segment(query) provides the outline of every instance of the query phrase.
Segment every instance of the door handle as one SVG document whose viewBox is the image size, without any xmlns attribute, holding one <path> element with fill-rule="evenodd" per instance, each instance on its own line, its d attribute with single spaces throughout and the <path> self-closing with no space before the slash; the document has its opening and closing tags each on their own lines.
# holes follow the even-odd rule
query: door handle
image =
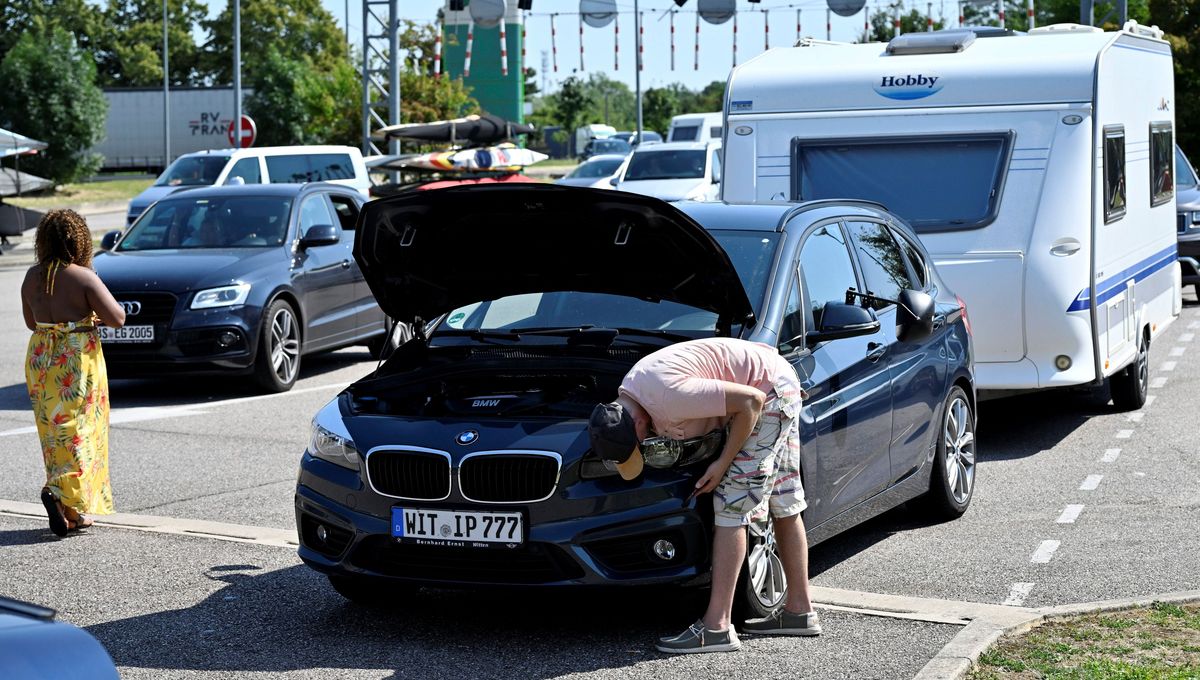
<svg viewBox="0 0 1200 680">
<path fill-rule="evenodd" d="M 944 325 L 946 317 L 944 314 L 934 316 L 932 322 L 932 326 L 933 330 L 938 330 Z"/>
<path fill-rule="evenodd" d="M 867 346 L 867 353 L 866 358 L 872 362 L 876 362 L 883 357 L 886 352 L 886 344 L 875 342 L 870 342 Z"/>
<path fill-rule="evenodd" d="M 349 269 L 351 265 L 351 264 L 349 260 L 343 260 L 341 263 L 341 267 L 344 269 Z"/>
</svg>

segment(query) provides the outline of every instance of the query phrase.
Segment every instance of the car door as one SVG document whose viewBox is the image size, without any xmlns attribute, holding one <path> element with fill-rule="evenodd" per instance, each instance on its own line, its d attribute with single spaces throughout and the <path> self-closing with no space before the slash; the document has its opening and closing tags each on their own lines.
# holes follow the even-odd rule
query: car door
<svg viewBox="0 0 1200 680">
<path fill-rule="evenodd" d="M 385 318 L 361 272 L 356 261 L 351 256 L 351 270 L 355 279 L 354 297 L 356 336 L 367 335 L 385 326 Z M 329 192 L 328 197 L 341 230 L 342 237 L 351 253 L 356 234 L 355 229 L 360 210 L 361 200 L 353 195 L 336 192 Z"/>
<path fill-rule="evenodd" d="M 897 326 L 898 309 L 893 303 L 872 302 L 881 323 L 886 361 L 892 385 L 893 404 L 890 442 L 891 482 L 915 470 L 924 459 L 930 441 L 933 413 L 940 404 L 944 380 L 944 360 L 938 360 L 938 351 L 929 338 L 912 341 L 901 340 Z M 895 301 L 905 289 L 923 289 L 922 285 L 914 281 L 914 274 L 891 228 L 881 222 L 855 219 L 846 223 L 861 266 L 867 291 L 877 297 Z"/>
<path fill-rule="evenodd" d="M 352 255 L 353 240 L 340 236 L 337 243 L 308 247 L 298 246 L 294 266 L 295 286 L 302 294 L 305 320 L 305 351 L 332 346 L 354 337 L 356 329 L 356 280 L 361 278 L 356 272 Z M 339 225 L 327 197 L 327 192 L 314 192 L 303 195 L 298 207 L 298 221 L 297 238 L 301 239 L 314 225 Z"/>
<path fill-rule="evenodd" d="M 846 303 L 847 290 L 862 290 L 845 230 L 838 222 L 830 222 L 807 234 L 800 248 L 799 277 L 789 299 L 790 314 L 785 313 L 780 336 L 784 341 L 779 349 L 795 367 L 807 394 L 803 407 L 804 427 L 811 428 L 811 440 L 804 443 L 806 447 L 815 445 L 815 451 L 804 452 L 806 495 L 810 504 L 805 521 L 814 526 L 833 517 L 885 488 L 891 474 L 888 447 L 891 428 L 891 381 L 883 354 L 884 330 L 869 335 L 822 342 L 808 346 L 800 331 L 820 328 L 822 310 L 827 302 Z M 788 343 L 788 336 L 801 338 Z"/>
</svg>

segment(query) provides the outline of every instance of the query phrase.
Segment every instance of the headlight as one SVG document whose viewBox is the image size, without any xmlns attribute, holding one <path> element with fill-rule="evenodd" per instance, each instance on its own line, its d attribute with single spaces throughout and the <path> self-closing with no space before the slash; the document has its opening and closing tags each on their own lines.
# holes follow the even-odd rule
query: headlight
<svg viewBox="0 0 1200 680">
<path fill-rule="evenodd" d="M 351 469 L 359 469 L 359 458 L 358 453 L 351 439 L 334 433 L 313 422 L 309 448 L 310 455 L 334 464 Z"/>
<path fill-rule="evenodd" d="M 203 290 L 196 293 L 190 305 L 190 309 L 204 309 L 238 305 L 243 304 L 248 296 L 251 288 L 251 284 L 240 283 L 238 284 Z"/>
</svg>

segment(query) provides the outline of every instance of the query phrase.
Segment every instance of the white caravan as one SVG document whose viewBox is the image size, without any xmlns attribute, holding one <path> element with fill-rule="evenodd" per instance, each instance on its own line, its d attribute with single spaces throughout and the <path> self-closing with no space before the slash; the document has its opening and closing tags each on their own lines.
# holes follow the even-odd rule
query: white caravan
<svg viewBox="0 0 1200 680">
<path fill-rule="evenodd" d="M 674 116 L 671 120 L 668 131 L 667 142 L 706 142 L 714 140 L 720 140 L 722 136 L 723 114 L 719 112 L 707 113 L 683 114 Z"/>
<path fill-rule="evenodd" d="M 1149 345 L 1180 313 L 1180 269 L 1176 262 L 1173 154 L 1174 98 L 1171 50 L 1160 31 L 1130 22 L 1118 33 L 1074 25 L 1047 26 L 1024 35 L 978 38 L 970 31 L 914 33 L 884 43 L 854 45 L 807 41 L 793 48 L 771 50 L 733 70 L 728 81 L 723 199 L 732 202 L 792 201 L 827 198 L 861 198 L 879 201 L 914 225 L 948 284 L 967 302 L 974 339 L 977 385 L 990 393 L 1086 384 L 1112 377 L 1113 397 L 1119 406 L 1139 406 L 1145 399 Z"/>
</svg>

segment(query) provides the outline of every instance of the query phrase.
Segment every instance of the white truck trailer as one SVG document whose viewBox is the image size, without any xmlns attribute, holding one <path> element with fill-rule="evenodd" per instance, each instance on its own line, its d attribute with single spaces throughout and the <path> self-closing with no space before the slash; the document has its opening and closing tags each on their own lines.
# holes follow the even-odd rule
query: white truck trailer
<svg viewBox="0 0 1200 680">
<path fill-rule="evenodd" d="M 163 93 L 162 88 L 114 88 L 105 90 L 108 108 L 105 139 L 91 150 L 104 156 L 103 169 L 108 170 L 136 169 L 159 171 L 182 154 L 211 149 L 232 148 L 227 132 L 233 118 L 234 98 L 232 87 L 197 88 L 179 87 L 170 89 L 170 115 L 169 120 L 170 158 L 164 158 Z M 243 88 L 243 101 L 253 92 Z"/>
<path fill-rule="evenodd" d="M 1041 27 L 1028 34 L 978 38 L 971 30 L 911 34 L 884 44 L 840 44 L 807 40 L 793 48 L 771 50 L 733 70 L 727 83 L 723 199 L 732 202 L 792 201 L 827 198 L 859 198 L 879 201 L 914 225 L 948 284 L 966 301 L 973 330 L 978 385 L 985 395 L 1094 383 L 1110 378 L 1116 405 L 1133 409 L 1146 400 L 1149 346 L 1180 313 L 1180 270 L 1176 261 L 1173 151 L 1175 103 L 1171 49 L 1159 30 L 1130 23 L 1116 33 L 1072 24 Z"/>
</svg>

